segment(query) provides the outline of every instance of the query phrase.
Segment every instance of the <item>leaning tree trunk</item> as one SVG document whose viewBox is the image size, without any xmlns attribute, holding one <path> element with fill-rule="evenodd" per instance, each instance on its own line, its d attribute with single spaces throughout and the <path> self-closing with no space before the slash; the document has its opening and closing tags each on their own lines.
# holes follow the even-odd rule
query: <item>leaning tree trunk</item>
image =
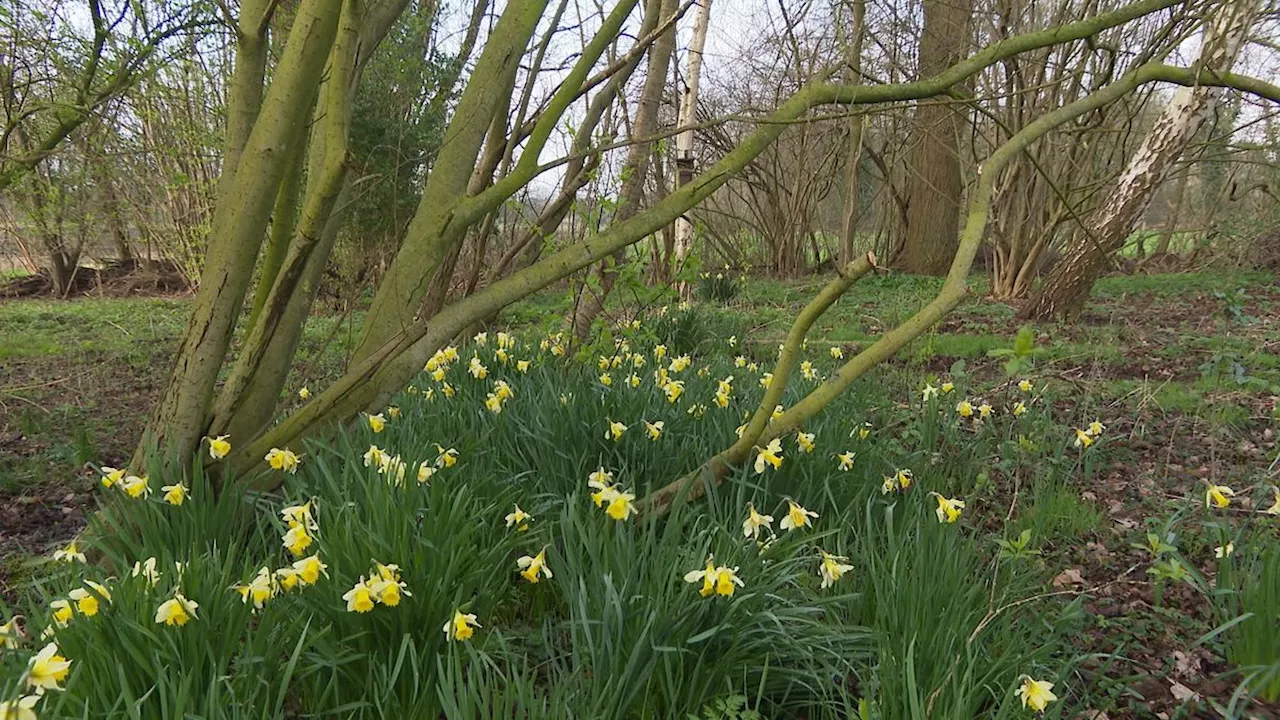
<svg viewBox="0 0 1280 720">
<path fill-rule="evenodd" d="M 1115 188 L 1090 220 L 1087 231 L 1078 233 L 1071 247 L 1020 314 L 1023 319 L 1044 319 L 1078 316 L 1096 279 L 1107 267 L 1113 254 L 1122 247 L 1170 168 L 1209 114 L 1218 91 L 1208 87 L 1181 87 L 1157 120 L 1121 175 Z M 1244 42 L 1258 2 L 1229 1 L 1217 8 L 1208 29 L 1196 67 L 1197 72 L 1229 71 Z"/>
<path fill-rule="evenodd" d="M 906 237 L 899 264 L 907 272 L 939 276 L 946 274 L 958 247 L 961 196 L 963 188 L 958 145 L 964 119 L 962 113 L 945 101 L 934 100 L 917 104 L 907 166 L 909 175 Z M 921 38 L 918 77 L 929 77 L 963 58 L 968 46 L 972 1 L 928 0 L 924 3 L 924 25 Z"/>
</svg>

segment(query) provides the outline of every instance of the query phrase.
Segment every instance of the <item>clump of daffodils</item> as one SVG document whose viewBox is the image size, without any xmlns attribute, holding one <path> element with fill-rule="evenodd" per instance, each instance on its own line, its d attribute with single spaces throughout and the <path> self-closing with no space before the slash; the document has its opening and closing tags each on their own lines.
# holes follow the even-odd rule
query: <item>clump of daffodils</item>
<svg viewBox="0 0 1280 720">
<path fill-rule="evenodd" d="M 914 478 L 911 470 L 907 469 L 897 469 L 894 474 L 884 477 L 881 490 L 883 494 L 888 494 L 898 490 L 904 491 L 910 488 Z"/>
<path fill-rule="evenodd" d="M 622 521 L 627 519 L 636 512 L 633 502 L 636 498 L 633 493 L 620 490 L 617 485 L 613 483 L 613 474 L 600 468 L 590 474 L 588 480 L 588 487 L 597 491 L 591 494 L 591 498 L 595 505 L 604 509 L 609 516 L 615 520 Z"/>
<path fill-rule="evenodd" d="M 705 568 L 688 572 L 683 576 L 686 583 L 703 583 L 699 592 L 702 597 L 707 597 L 713 594 L 726 597 L 731 597 L 737 587 L 741 587 L 745 585 L 737 575 L 737 567 L 730 568 L 722 565 L 715 565 L 714 557 L 709 555 L 707 559 Z"/>
<path fill-rule="evenodd" d="M 368 575 L 362 575 L 354 586 L 342 596 L 348 612 L 365 613 L 370 612 L 378 603 L 391 608 L 399 605 L 402 597 L 412 597 L 406 585 L 401 579 L 398 566 L 393 564 L 383 564 L 374 559 L 373 567 Z"/>
</svg>

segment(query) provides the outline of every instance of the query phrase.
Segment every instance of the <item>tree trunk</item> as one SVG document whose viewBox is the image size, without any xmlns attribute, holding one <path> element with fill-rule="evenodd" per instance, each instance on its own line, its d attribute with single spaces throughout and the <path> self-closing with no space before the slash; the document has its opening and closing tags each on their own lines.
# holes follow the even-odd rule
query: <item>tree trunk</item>
<svg viewBox="0 0 1280 720">
<path fill-rule="evenodd" d="M 632 137 L 637 138 L 649 138 L 656 134 L 659 108 L 670 62 L 676 44 L 676 31 L 673 26 L 655 41 L 650 51 L 645 80 L 632 125 Z M 611 226 L 625 223 L 637 214 L 640 207 L 654 142 L 635 142 L 630 147 L 622 175 L 624 179 L 617 208 L 609 222 Z M 620 249 L 597 266 L 598 287 L 595 292 L 586 294 L 573 313 L 570 321 L 574 337 L 580 339 L 586 337 L 592 323 L 602 310 L 606 299 L 616 281 L 617 267 L 626 262 L 625 249 Z M 656 4 L 659 18 L 671 17 L 679 4 L 673 0 L 663 0 Z"/>
<path fill-rule="evenodd" d="M 947 273 L 959 242 L 959 220 L 963 182 L 960 165 L 958 143 L 965 119 L 962 112 L 943 102 L 931 101 L 917 103 L 912 137 L 908 155 L 907 224 L 900 265 L 907 272 L 939 276 Z M 969 23 L 973 1 L 925 0 L 918 78 L 930 77 L 953 64 L 965 55 L 969 42 Z"/>
<path fill-rule="evenodd" d="M 845 193 L 842 206 L 840 242 L 838 256 L 839 267 L 854 261 L 854 247 L 860 209 L 860 190 L 859 165 L 862 152 L 863 133 L 865 118 L 861 113 L 850 116 L 848 132 L 845 175 Z M 850 5 L 851 14 L 850 31 L 846 55 L 846 63 L 851 82 L 859 82 L 860 75 L 866 4 L 866 0 L 851 0 Z"/>
<path fill-rule="evenodd" d="M 1219 91 L 1209 87 L 1181 87 L 1155 123 L 1117 181 L 1117 185 L 1089 222 L 1089 232 L 1077 233 L 1073 245 L 1019 315 L 1025 319 L 1046 320 L 1056 316 L 1071 317 L 1079 314 L 1094 282 L 1108 265 L 1111 255 L 1123 246 L 1169 169 L 1206 118 Z M 1258 3 L 1254 0 L 1223 3 L 1212 16 L 1195 70 L 1229 71 L 1244 42 Z"/>
<path fill-rule="evenodd" d="M 676 137 L 676 155 L 677 187 L 683 186 L 692 180 L 695 174 L 694 131 L 691 126 L 696 122 L 696 112 L 703 53 L 708 30 L 711 0 L 697 0 L 699 11 L 695 21 L 693 38 L 689 49 L 687 81 L 682 97 L 677 126 L 686 128 Z M 694 237 L 694 227 L 687 213 L 683 213 L 675 222 L 674 245 L 676 266 L 682 266 L 691 249 Z M 679 292 L 682 299 L 692 300 L 691 286 L 682 280 L 679 284 Z"/>
<path fill-rule="evenodd" d="M 1186 194 L 1190 172 L 1189 167 L 1176 181 L 1173 192 L 1168 199 L 1166 221 L 1153 254 L 1157 256 L 1168 253 L 1173 235 L 1176 233 L 1180 219 L 1181 210 Z"/>
</svg>

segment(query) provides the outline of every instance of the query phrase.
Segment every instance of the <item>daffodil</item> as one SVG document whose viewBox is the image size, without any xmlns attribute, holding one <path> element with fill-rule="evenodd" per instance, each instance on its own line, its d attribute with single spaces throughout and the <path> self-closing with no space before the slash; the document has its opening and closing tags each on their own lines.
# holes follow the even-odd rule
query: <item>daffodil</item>
<svg viewBox="0 0 1280 720">
<path fill-rule="evenodd" d="M 447 382 L 443 382 L 440 387 L 441 393 L 447 398 L 452 398 L 456 395 L 456 391 L 451 384 Z"/>
<path fill-rule="evenodd" d="M 446 369 L 443 367 L 439 367 L 430 372 L 432 379 L 436 382 L 443 382 L 446 377 Z"/>
<path fill-rule="evenodd" d="M 140 476 L 129 475 L 123 481 L 121 486 L 125 493 L 133 498 L 142 498 L 150 495 L 149 481 L 147 476 Z"/>
<path fill-rule="evenodd" d="M 529 360 L 517 360 L 516 365 L 517 371 L 523 374 L 529 370 L 531 364 Z"/>
<path fill-rule="evenodd" d="M 661 438 L 665 425 L 664 421 L 658 420 L 660 421 L 652 422 L 644 421 L 645 429 L 651 440 L 655 441 Z"/>
<path fill-rule="evenodd" d="M 628 428 L 625 424 L 607 419 L 608 427 L 605 431 L 604 437 L 618 442 Z"/>
<path fill-rule="evenodd" d="M 735 589 L 744 585 L 742 581 L 736 574 L 738 567 L 715 566 L 713 556 L 708 556 L 706 568 L 688 572 L 684 576 L 685 583 L 703 583 L 699 592 L 704 598 L 714 594 L 730 598 L 734 593 Z"/>
<path fill-rule="evenodd" d="M 458 456 L 458 451 L 452 447 L 447 449 L 436 443 L 436 447 L 438 454 L 435 462 L 436 468 L 448 468 L 452 467 L 456 464 Z"/>
<path fill-rule="evenodd" d="M 142 577 L 150 586 L 154 586 L 158 583 L 160 575 L 156 569 L 157 562 L 155 557 L 150 557 L 143 561 L 139 561 L 134 564 L 131 571 L 131 577 Z"/>
<path fill-rule="evenodd" d="M 297 570 L 292 567 L 283 567 L 274 571 L 273 576 L 273 581 L 280 592 L 288 592 L 293 590 L 299 586 L 300 582 L 300 576 Z"/>
<path fill-rule="evenodd" d="M 484 346 L 487 344 L 487 332 L 479 332 L 473 338 L 477 345 Z"/>
<path fill-rule="evenodd" d="M 845 355 L 841 347 L 837 346 L 832 346 L 829 350 L 829 354 L 832 359 L 843 359 Z"/>
<path fill-rule="evenodd" d="M 56 643 L 51 642 L 41 649 L 37 655 L 30 659 L 25 677 L 27 684 L 35 689 L 37 694 L 50 690 L 62 690 L 60 683 L 66 678 L 69 673 L 71 662 L 59 654 L 59 650 Z"/>
<path fill-rule="evenodd" d="M 815 434 L 811 433 L 797 432 L 796 440 L 797 444 L 802 451 L 806 453 L 812 453 L 816 446 L 815 441 Z"/>
<path fill-rule="evenodd" d="M 420 464 L 417 470 L 417 480 L 419 484 L 427 483 L 436 472 L 437 468 L 430 464 L 429 460 L 423 460 Z"/>
<path fill-rule="evenodd" d="M 691 359 L 689 355 L 682 355 L 674 358 L 671 362 L 668 369 L 673 373 L 680 373 L 687 369 L 691 364 Z"/>
<path fill-rule="evenodd" d="M 529 530 L 529 522 L 534 520 L 533 516 L 524 511 L 516 504 L 513 511 L 504 517 L 507 528 L 515 527 L 521 532 Z"/>
<path fill-rule="evenodd" d="M 1233 543 L 1229 542 L 1224 546 L 1217 546 L 1214 551 L 1216 558 L 1221 559 L 1228 557 L 1234 552 L 1234 547 Z"/>
<path fill-rule="evenodd" d="M 747 360 L 743 355 L 739 355 L 735 357 L 734 362 L 735 367 L 742 368 L 747 365 Z"/>
<path fill-rule="evenodd" d="M 1087 448 L 1093 444 L 1094 440 L 1092 436 L 1087 433 L 1087 431 L 1079 429 L 1075 429 L 1075 437 L 1074 446 L 1080 448 Z"/>
<path fill-rule="evenodd" d="M 174 597 L 161 604 L 158 608 L 155 617 L 155 623 L 170 626 L 183 626 L 192 619 L 198 619 L 196 612 L 200 604 L 185 597 L 179 592 L 175 592 Z"/>
<path fill-rule="evenodd" d="M 468 371 L 475 379 L 485 379 L 488 375 L 488 371 L 477 356 L 473 356 L 469 362 L 468 367 Z"/>
<path fill-rule="evenodd" d="M 1024 708 L 1028 708 L 1035 712 L 1042 712 L 1049 703 L 1058 700 L 1057 696 L 1052 692 L 1053 684 L 1046 681 L 1038 681 L 1024 675 L 1021 679 L 1021 683 L 1015 692 L 1020 698 Z"/>
<path fill-rule="evenodd" d="M 375 596 L 365 577 L 361 576 L 359 580 L 353 588 L 345 593 L 342 598 L 346 603 L 347 612 L 366 613 L 375 607 Z"/>
<path fill-rule="evenodd" d="M 375 434 L 380 433 L 386 428 L 386 420 L 383 414 L 379 413 L 377 414 L 367 414 L 366 417 L 367 422 L 370 428 Z"/>
<path fill-rule="evenodd" d="M 655 360 L 661 361 L 667 353 L 667 347 L 661 344 L 656 346 L 653 349 Z"/>
<path fill-rule="evenodd" d="M 934 496 L 937 502 L 938 506 L 935 510 L 939 523 L 953 523 L 957 521 L 965 507 L 965 503 L 961 500 L 948 498 L 936 492 L 931 492 L 930 495 Z"/>
<path fill-rule="evenodd" d="M 852 437 L 855 431 L 859 440 L 864 440 L 870 435 L 873 428 L 872 424 L 869 422 L 864 422 L 862 425 L 855 429 L 856 430 L 850 433 Z"/>
<path fill-rule="evenodd" d="M 777 404 L 771 414 L 771 420 L 775 420 L 781 417 L 784 413 L 784 408 L 782 404 Z"/>
<path fill-rule="evenodd" d="M 895 471 L 894 478 L 898 486 L 901 490 L 905 490 L 909 489 L 914 479 L 913 472 L 909 469 L 899 469 Z"/>
<path fill-rule="evenodd" d="M 613 488 L 613 474 L 601 467 L 589 474 L 588 479 L 588 487 L 600 491 L 592 495 L 592 499 L 597 507 L 601 507 L 604 502 L 611 497 L 606 493 Z"/>
<path fill-rule="evenodd" d="M 273 470 L 287 472 L 292 474 L 296 473 L 298 467 L 300 462 L 300 456 L 287 448 L 282 449 L 278 448 L 271 448 L 264 459 Z"/>
<path fill-rule="evenodd" d="M 1090 436 L 1096 437 L 1100 436 L 1106 428 L 1100 421 L 1096 420 L 1090 422 L 1086 431 Z"/>
<path fill-rule="evenodd" d="M 759 369 L 758 363 L 754 362 L 750 362 L 747 366 L 747 370 L 752 373 L 756 373 Z"/>
<path fill-rule="evenodd" d="M 304 401 L 308 400 L 311 396 L 311 391 L 305 386 L 299 389 L 298 394 L 299 398 Z"/>
<path fill-rule="evenodd" d="M 19 616 L 14 616 L 8 621 L 0 625 L 0 649 L 16 649 L 25 635 L 21 627 L 18 622 Z"/>
<path fill-rule="evenodd" d="M 368 583 L 368 585 L 378 603 L 391 607 L 396 607 L 400 602 L 402 596 L 412 597 L 405 583 L 401 580 L 398 566 L 393 564 L 383 564 L 374 560 L 374 570 Z"/>
<path fill-rule="evenodd" d="M 1230 505 L 1230 498 L 1235 496 L 1235 492 L 1230 487 L 1223 485 L 1209 484 L 1205 497 L 1206 507 L 1215 507 L 1219 509 L 1224 509 Z"/>
<path fill-rule="evenodd" d="M 992 405 L 984 402 L 977 408 L 980 418 L 985 419 L 990 417 L 993 411 Z"/>
<path fill-rule="evenodd" d="M 801 362 L 801 371 L 803 379 L 810 381 L 816 381 L 818 377 L 811 361 L 806 360 Z"/>
<path fill-rule="evenodd" d="M 753 504 L 749 504 L 749 510 L 748 515 L 742 525 L 744 536 L 753 539 L 757 539 L 762 528 L 765 529 L 771 529 L 771 525 L 774 519 L 771 515 L 762 514 L 755 509 Z"/>
<path fill-rule="evenodd" d="M 111 602 L 111 595 L 107 588 L 100 584 L 91 580 L 86 580 L 87 587 L 75 588 L 68 592 L 69 599 L 75 602 L 77 611 L 87 617 L 93 617 L 98 613 L 101 601 Z"/>
<path fill-rule="evenodd" d="M 767 464 L 775 469 L 779 468 L 783 461 L 781 443 L 779 439 L 775 438 L 764 448 L 757 447 L 757 455 L 754 466 L 756 474 L 762 474 Z"/>
<path fill-rule="evenodd" d="M 230 435 L 222 435 L 215 437 L 205 437 L 208 444 L 208 451 L 211 458 L 217 460 L 224 458 L 231 450 L 231 444 L 227 439 Z"/>
<path fill-rule="evenodd" d="M 190 489 L 180 482 L 173 485 L 162 486 L 163 498 L 168 504 L 176 506 L 181 506 L 190 494 Z"/>
<path fill-rule="evenodd" d="M 308 547 L 312 546 L 313 540 L 306 528 L 302 525 L 297 525 L 290 528 L 285 534 L 282 539 L 282 545 L 296 557 L 300 557 Z"/>
<path fill-rule="evenodd" d="M 736 336 L 730 336 L 727 341 L 728 347 L 733 348 L 737 346 L 737 340 Z"/>
<path fill-rule="evenodd" d="M 312 500 L 299 505 L 287 506 L 280 511 L 281 517 L 289 527 L 304 527 L 312 531 L 318 530 L 318 524 L 315 520 L 312 507 Z"/>
<path fill-rule="evenodd" d="M 374 467 L 379 470 L 386 465 L 391 456 L 376 445 L 370 445 L 369 449 L 363 454 L 363 462 L 365 467 Z"/>
<path fill-rule="evenodd" d="M 606 513 L 613 519 L 619 521 L 624 521 L 637 512 L 634 505 L 635 494 L 628 492 L 615 490 L 610 499 L 606 508 Z"/>
<path fill-rule="evenodd" d="M 599 376 L 599 382 L 603 385 L 607 387 L 611 387 L 613 381 L 611 375 L 608 373 L 604 373 Z"/>
<path fill-rule="evenodd" d="M 105 488 L 111 488 L 117 484 L 122 482 L 126 474 L 126 470 L 109 467 L 101 467 L 102 475 L 100 481 Z"/>
<path fill-rule="evenodd" d="M 818 513 L 806 509 L 792 500 L 788 500 L 788 511 L 786 517 L 783 518 L 780 524 L 781 529 L 790 531 L 813 525 L 811 519 L 815 519 L 819 517 Z"/>
<path fill-rule="evenodd" d="M 645 357 L 638 353 L 632 354 L 631 361 L 632 367 L 637 369 L 645 367 L 646 362 Z"/>
<path fill-rule="evenodd" d="M 974 406 L 966 399 L 959 402 L 956 406 L 956 410 L 957 414 L 964 418 L 969 418 L 973 416 L 974 412 Z"/>
<path fill-rule="evenodd" d="M 1280 516 L 1280 488 L 1273 488 L 1274 496 L 1274 503 L 1263 512 L 1272 515 Z"/>
<path fill-rule="evenodd" d="M 401 413 L 401 409 L 395 405 L 391 405 L 387 407 L 386 412 L 387 416 L 391 419 L 398 419 Z"/>
<path fill-rule="evenodd" d="M 232 589 L 240 594 L 243 603 L 247 604 L 251 602 L 258 611 L 263 608 L 265 604 L 275 593 L 275 587 L 271 570 L 267 567 L 262 567 L 252 581 L 247 584 L 233 586 Z"/>
<path fill-rule="evenodd" d="M 842 556 L 834 555 L 820 549 L 821 559 L 819 573 L 822 580 L 820 588 L 825 589 L 831 586 L 847 572 L 854 568 L 850 565 L 842 563 L 849 558 Z"/>
<path fill-rule="evenodd" d="M 758 381 L 761 388 L 768 389 L 772 382 L 773 378 L 773 374 L 769 372 L 765 372 Z"/>
<path fill-rule="evenodd" d="M 502 398 L 494 394 L 491 393 L 486 396 L 485 405 L 487 409 L 495 414 L 501 413 L 503 404 Z"/>
<path fill-rule="evenodd" d="M 937 397 L 938 392 L 938 388 L 927 383 L 922 392 L 922 396 L 923 402 L 927 403 L 932 399 Z"/>
<path fill-rule="evenodd" d="M 950 394 L 954 389 L 954 383 L 948 381 L 942 383 L 940 389 L 943 394 Z"/>
<path fill-rule="evenodd" d="M 705 414 L 707 410 L 707 406 L 700 403 L 696 403 L 687 408 L 687 414 L 688 414 L 695 418 L 702 418 Z"/>
<path fill-rule="evenodd" d="M 77 540 L 72 539 L 67 546 L 54 552 L 52 557 L 55 562 L 60 562 L 75 563 L 73 562 L 86 563 L 86 556 L 79 550 Z"/>
<path fill-rule="evenodd" d="M 34 709 L 43 696 L 39 693 L 19 697 L 13 700 L 0 702 L 0 720 L 39 720 Z"/>
<path fill-rule="evenodd" d="M 322 562 L 318 554 L 314 554 L 310 556 L 296 561 L 292 564 L 292 568 L 298 573 L 298 576 L 304 585 L 311 585 L 316 583 L 321 575 L 327 576 L 327 565 Z"/>
<path fill-rule="evenodd" d="M 637 388 L 641 383 L 641 379 L 638 375 L 633 372 L 626 377 L 625 381 L 628 386 L 632 388 Z"/>
<path fill-rule="evenodd" d="M 666 395 L 667 399 L 670 404 L 676 403 L 683 393 L 685 388 L 684 381 L 672 380 L 662 386 L 663 390 Z"/>
<path fill-rule="evenodd" d="M 847 471 L 852 469 L 854 465 L 854 459 L 857 454 L 852 451 L 847 451 L 843 453 L 834 454 L 833 456 L 838 462 L 838 469 L 841 471 Z"/>
<path fill-rule="evenodd" d="M 50 603 L 50 611 L 51 618 L 56 626 L 60 628 L 66 627 L 74 616 L 74 611 L 70 602 L 65 599 L 58 599 Z"/>
<path fill-rule="evenodd" d="M 453 618 L 442 627 L 448 641 L 466 641 L 474 635 L 474 628 L 481 627 L 475 614 L 465 614 L 456 609 Z"/>
<path fill-rule="evenodd" d="M 1019 401 L 1013 406 L 1011 410 L 1011 414 L 1015 417 L 1019 417 L 1027 412 L 1027 407 L 1025 402 Z"/>
<path fill-rule="evenodd" d="M 518 558 L 517 562 L 518 566 L 521 570 L 520 574 L 530 583 L 535 584 L 540 581 L 540 576 L 549 579 L 553 577 L 552 572 L 546 563 L 545 548 L 535 556 L 530 556 L 526 555 Z"/>
<path fill-rule="evenodd" d="M 1028 379 L 1021 379 L 1017 385 L 1018 389 L 1024 393 L 1032 391 L 1032 382 Z"/>
</svg>

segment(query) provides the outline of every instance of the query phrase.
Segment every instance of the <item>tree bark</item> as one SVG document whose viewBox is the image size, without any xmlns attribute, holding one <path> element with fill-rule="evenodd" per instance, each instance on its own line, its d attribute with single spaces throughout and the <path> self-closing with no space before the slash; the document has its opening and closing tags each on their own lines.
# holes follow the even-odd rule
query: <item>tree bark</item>
<svg viewBox="0 0 1280 720">
<path fill-rule="evenodd" d="M 689 51 L 686 87 L 682 95 L 677 125 L 686 128 L 676 137 L 676 188 L 694 179 L 696 161 L 694 150 L 695 133 L 691 126 L 696 122 L 696 112 L 704 46 L 708 32 L 711 0 L 697 0 L 700 8 L 695 20 L 694 31 Z M 674 261 L 677 267 L 682 267 L 692 247 L 694 236 L 694 228 L 688 214 L 684 213 L 675 221 L 674 240 Z M 689 282 L 681 281 L 678 287 L 681 298 L 687 301 L 692 299 L 692 291 Z"/>
<path fill-rule="evenodd" d="M 940 100 L 917 103 L 908 158 L 907 221 L 905 242 L 899 264 L 906 272 L 939 276 L 947 272 L 957 248 L 963 179 L 961 175 L 958 142 L 965 120 L 963 112 Z M 952 65 L 965 55 L 969 42 L 969 23 L 974 0 L 925 0 L 918 77 L 928 77 Z"/>
<path fill-rule="evenodd" d="M 838 258 L 839 266 L 844 266 L 854 260 L 854 247 L 860 209 L 860 188 L 859 165 L 862 152 L 863 133 L 865 118 L 859 113 L 849 118 L 845 171 L 845 191 L 841 211 L 841 228 Z M 846 51 L 846 68 L 851 82 L 857 82 L 861 76 L 861 62 L 865 20 L 866 0 L 851 0 L 850 36 Z"/>
</svg>

